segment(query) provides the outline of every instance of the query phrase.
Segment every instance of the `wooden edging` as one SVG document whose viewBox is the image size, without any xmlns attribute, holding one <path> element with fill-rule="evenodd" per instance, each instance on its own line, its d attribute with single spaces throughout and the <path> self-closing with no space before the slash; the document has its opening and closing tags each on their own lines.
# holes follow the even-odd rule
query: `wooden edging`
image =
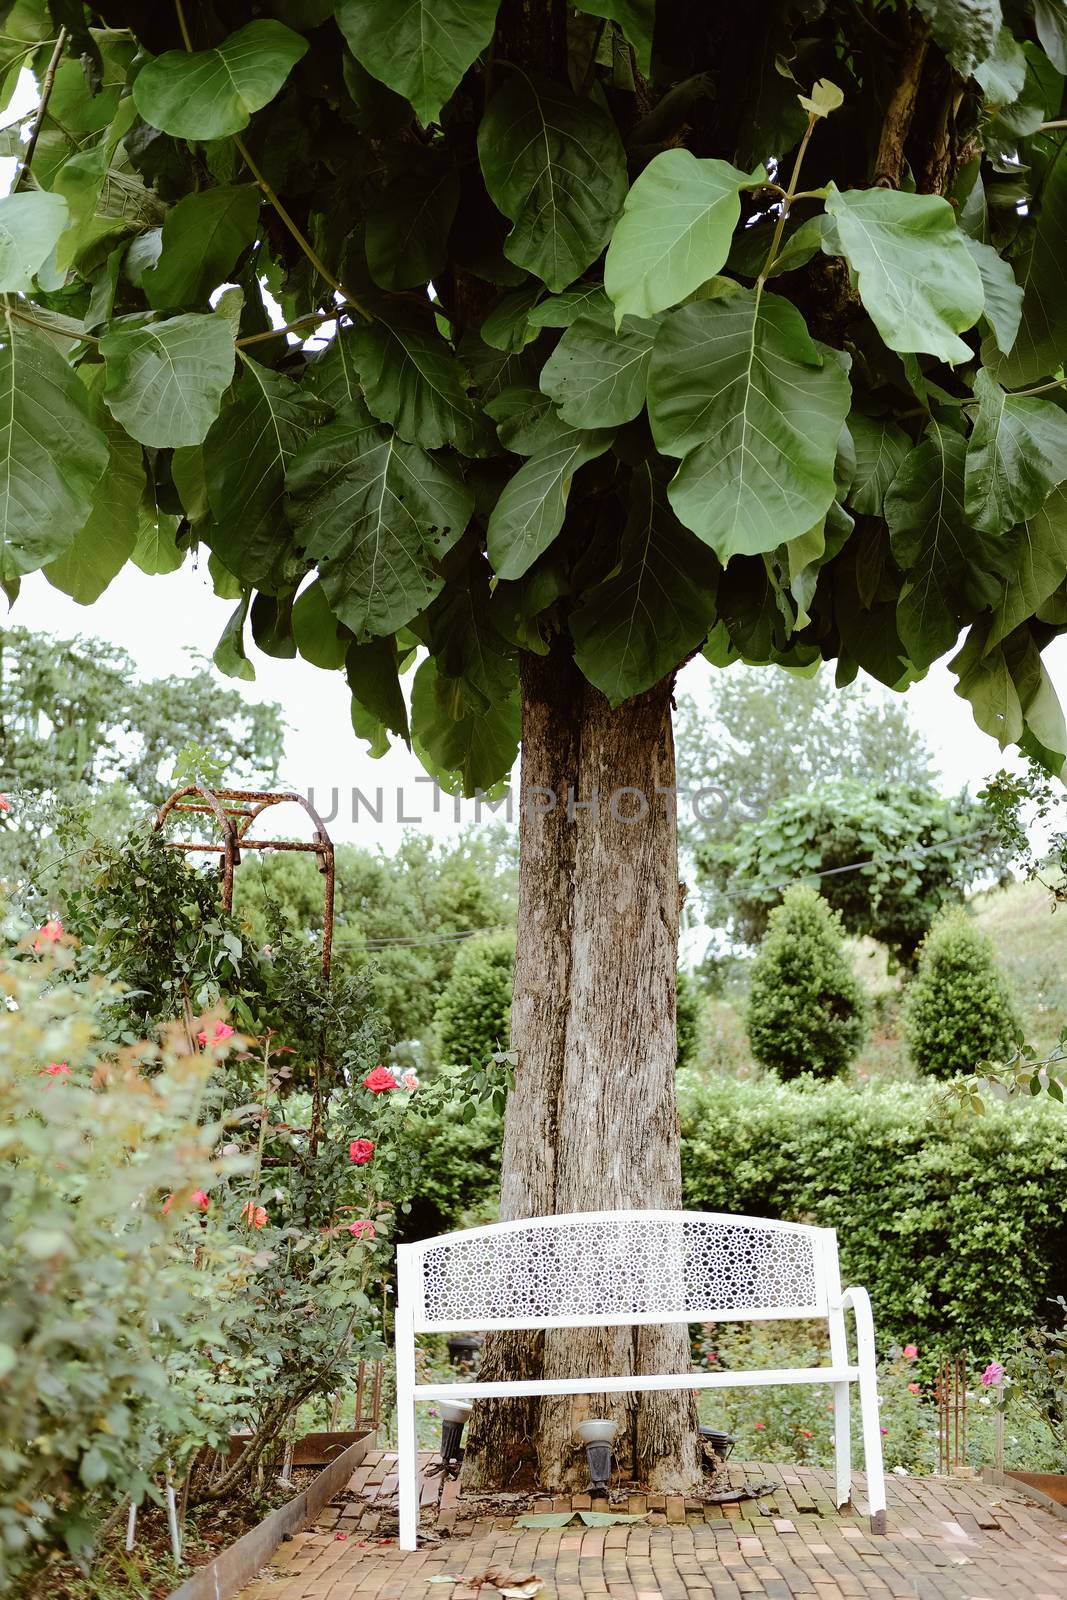
<svg viewBox="0 0 1067 1600">
<path fill-rule="evenodd" d="M 1009 1472 L 1003 1472 L 988 1467 L 982 1471 L 982 1479 L 999 1487 L 1011 1487 L 1063 1520 L 1067 1520 L 1067 1507 L 1054 1499 L 1036 1484 L 1030 1481 L 1030 1477 L 1047 1475 L 1031 1475 Z"/>
<path fill-rule="evenodd" d="M 166 1600 L 229 1600 L 263 1568 L 286 1537 L 302 1531 L 314 1521 L 323 1507 L 349 1479 L 355 1469 L 363 1460 L 374 1438 L 370 1430 L 347 1448 L 317 1476 L 306 1489 L 267 1516 L 264 1520 L 207 1564 L 199 1568 L 168 1596 Z"/>
</svg>

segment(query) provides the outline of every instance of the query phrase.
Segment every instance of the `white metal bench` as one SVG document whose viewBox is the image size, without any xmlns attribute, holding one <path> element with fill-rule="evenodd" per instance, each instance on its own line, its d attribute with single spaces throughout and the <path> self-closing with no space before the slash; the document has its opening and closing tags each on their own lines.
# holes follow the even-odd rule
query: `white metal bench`
<svg viewBox="0 0 1067 1600">
<path fill-rule="evenodd" d="M 858 1382 L 871 1528 L 885 1532 L 885 1493 L 877 1396 L 873 1318 L 866 1289 L 841 1289 L 835 1230 L 762 1219 L 685 1211 L 619 1211 L 543 1217 L 496 1224 L 398 1246 L 396 1333 L 400 1547 L 416 1549 L 419 1496 L 414 1407 L 416 1401 L 823 1383 L 833 1385 L 837 1503 L 844 1506 L 851 1496 L 849 1384 Z M 805 1369 L 609 1375 L 522 1381 L 416 1383 L 415 1340 L 418 1333 L 790 1319 L 826 1320 L 830 1364 Z M 858 1360 L 849 1364 L 844 1312 L 849 1307 L 855 1316 Z"/>
</svg>

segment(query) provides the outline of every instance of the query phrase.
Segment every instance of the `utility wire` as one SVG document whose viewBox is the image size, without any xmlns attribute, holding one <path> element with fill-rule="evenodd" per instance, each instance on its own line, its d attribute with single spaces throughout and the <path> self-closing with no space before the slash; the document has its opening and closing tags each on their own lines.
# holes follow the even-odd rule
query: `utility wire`
<svg viewBox="0 0 1067 1600">
<path fill-rule="evenodd" d="M 871 866 L 931 853 L 950 845 L 956 845 L 989 838 L 989 829 L 981 829 L 923 845 L 919 845 L 885 856 L 874 857 L 844 865 L 802 873 L 792 879 L 777 884 L 759 884 L 731 890 L 722 890 L 723 896 L 749 898 L 758 894 L 782 892 L 794 883 L 846 874 Z M 335 944 L 361 944 L 364 948 L 399 947 L 421 948 L 448 941 L 455 941 L 506 929 L 506 923 L 491 926 L 410 938 L 406 936 L 384 936 L 361 939 L 356 935 L 335 937 Z"/>
</svg>

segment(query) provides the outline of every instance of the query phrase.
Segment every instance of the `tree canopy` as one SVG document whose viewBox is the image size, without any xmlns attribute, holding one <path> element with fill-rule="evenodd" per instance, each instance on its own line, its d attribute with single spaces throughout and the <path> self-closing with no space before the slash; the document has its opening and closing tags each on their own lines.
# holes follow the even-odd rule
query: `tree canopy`
<svg viewBox="0 0 1067 1600">
<path fill-rule="evenodd" d="M 563 638 L 586 678 L 618 705 L 694 654 L 803 668 L 823 659 L 903 689 L 946 652 L 980 726 L 1060 771 L 1067 737 L 1040 651 L 1067 625 L 1067 421 L 1061 401 L 1067 330 L 1060 266 L 1067 213 L 1067 22 L 1060 5 L 994 0 L 820 0 L 718 8 L 671 0 L 386 5 L 379 0 L 266 0 L 253 17 L 233 0 L 83 5 L 20 0 L 0 8 L 3 99 L 28 64 L 43 87 L 13 194 L 0 201 L 0 385 L 11 420 L 0 446 L 0 577 L 10 596 L 31 571 L 90 602 L 126 561 L 162 574 L 205 547 L 217 590 L 235 603 L 215 658 L 228 673 L 251 676 L 244 641 L 347 674 L 356 733 L 379 752 L 394 735 L 468 791 L 509 771 L 518 739 L 518 656 Z M 407 711 L 399 679 L 423 651 Z"/>
</svg>

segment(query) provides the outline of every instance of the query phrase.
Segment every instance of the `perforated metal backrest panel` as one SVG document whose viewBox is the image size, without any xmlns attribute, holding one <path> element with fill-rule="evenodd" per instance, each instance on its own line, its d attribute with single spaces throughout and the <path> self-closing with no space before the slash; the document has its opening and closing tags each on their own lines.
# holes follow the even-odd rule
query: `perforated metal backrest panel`
<svg viewBox="0 0 1067 1600">
<path fill-rule="evenodd" d="M 816 1231 L 747 1219 L 709 1218 L 682 1213 L 666 1218 L 624 1212 L 614 1216 L 475 1230 L 427 1245 L 422 1255 L 424 1325 L 452 1326 L 471 1322 L 485 1328 L 502 1321 L 531 1326 L 573 1317 L 625 1318 L 655 1314 L 686 1321 L 713 1310 L 740 1314 L 787 1308 L 825 1315 L 825 1287 L 819 1282 Z"/>
</svg>

